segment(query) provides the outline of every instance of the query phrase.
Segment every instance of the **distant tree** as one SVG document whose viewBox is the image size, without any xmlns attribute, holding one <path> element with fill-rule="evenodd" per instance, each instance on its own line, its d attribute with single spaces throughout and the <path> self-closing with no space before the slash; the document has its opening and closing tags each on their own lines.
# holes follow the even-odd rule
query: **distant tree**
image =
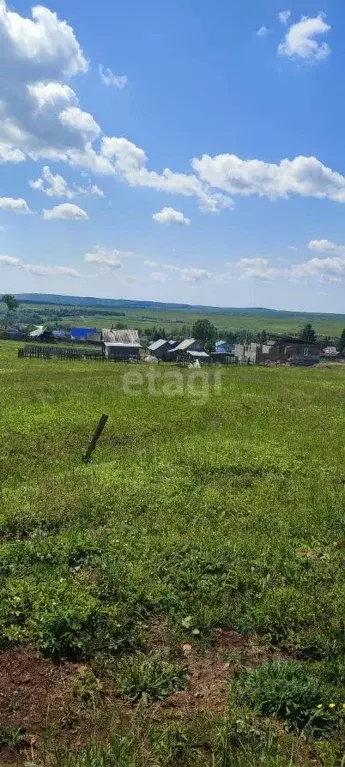
<svg viewBox="0 0 345 767">
<path fill-rule="evenodd" d="M 198 319 L 194 324 L 192 330 L 193 337 L 202 344 L 204 345 L 207 343 L 212 349 L 215 343 L 217 336 L 217 328 L 207 319 Z"/>
<path fill-rule="evenodd" d="M 299 335 L 300 340 L 306 343 L 315 343 L 316 341 L 316 333 L 314 329 L 310 323 L 307 323 L 302 329 Z"/>
<path fill-rule="evenodd" d="M 115 325 L 115 329 L 126 329 L 126 324 L 122 322 L 118 321 Z"/>
<path fill-rule="evenodd" d="M 345 329 L 344 329 L 341 334 L 338 345 L 338 349 L 341 354 L 344 355 L 345 349 Z"/>
<path fill-rule="evenodd" d="M 267 342 L 267 334 L 264 328 L 260 334 L 259 338 L 259 342 L 262 344 L 266 344 Z"/>
<path fill-rule="evenodd" d="M 19 306 L 19 302 L 17 300 L 13 295 L 9 294 L 5 294 L 2 296 L 2 300 L 7 306 L 7 308 L 9 312 L 15 311 Z"/>
</svg>

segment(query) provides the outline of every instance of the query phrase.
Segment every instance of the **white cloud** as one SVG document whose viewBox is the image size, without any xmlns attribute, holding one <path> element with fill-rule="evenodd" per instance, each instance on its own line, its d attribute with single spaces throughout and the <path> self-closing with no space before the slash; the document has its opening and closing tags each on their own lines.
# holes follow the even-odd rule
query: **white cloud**
<svg viewBox="0 0 345 767">
<path fill-rule="evenodd" d="M 72 199 L 75 195 L 68 187 L 67 181 L 59 174 L 54 175 L 50 170 L 49 166 L 44 166 L 42 172 L 42 177 L 34 181 L 28 181 L 32 189 L 41 191 L 50 197 L 65 197 Z"/>
<path fill-rule="evenodd" d="M 58 174 L 54 175 L 48 166 L 44 166 L 42 170 L 42 177 L 35 180 L 30 180 L 29 183 L 32 189 L 40 191 L 47 195 L 49 197 L 65 197 L 68 199 L 72 199 L 79 195 L 94 195 L 104 197 L 103 191 L 95 184 L 84 187 L 74 185 L 70 189 L 65 178 Z"/>
<path fill-rule="evenodd" d="M 22 261 L 18 258 L 5 255 L 0 255 L 0 265 L 14 267 L 21 270 L 36 276 L 69 276 L 74 278 L 78 278 L 82 276 L 78 271 L 72 268 L 64 266 L 48 266 L 36 264 L 28 264 Z"/>
<path fill-rule="evenodd" d="M 17 213 L 29 213 L 30 211 L 28 206 L 26 202 L 23 198 L 14 198 L 2 197 L 0 200 L 0 210 L 8 210 Z"/>
<path fill-rule="evenodd" d="M 163 209 L 152 216 L 155 221 L 161 224 L 169 224 L 174 223 L 188 225 L 190 224 L 190 219 L 184 216 L 184 214 L 180 211 L 176 210 L 171 207 L 164 207 Z"/>
<path fill-rule="evenodd" d="M 273 199 L 287 197 L 292 194 L 296 194 L 306 197 L 325 198 L 339 202 L 345 202 L 345 177 L 339 173 L 331 170 L 314 157 L 299 156 L 292 160 L 284 159 L 278 164 L 269 163 L 259 160 L 243 160 L 235 155 L 223 154 L 212 157 L 206 154 L 200 159 L 195 158 L 192 163 L 194 169 L 204 183 L 223 190 L 229 194 L 246 196 L 255 194 Z"/>
<path fill-rule="evenodd" d="M 128 81 L 127 76 L 121 75 L 123 76 L 115 75 L 110 68 L 107 68 L 100 64 L 99 67 L 99 73 L 101 78 L 103 82 L 106 86 L 113 86 L 119 89 L 123 89 L 126 85 Z"/>
<path fill-rule="evenodd" d="M 8 265 L 9 266 L 20 267 L 21 265 L 20 259 L 13 257 L 12 257 L 5 255 L 0 255 L 0 264 Z"/>
<path fill-rule="evenodd" d="M 88 193 L 95 196 L 104 197 L 104 193 L 102 189 L 97 185 L 96 184 L 92 184 L 89 188 L 88 190 L 86 187 L 86 190 L 81 187 L 77 187 L 81 194 L 82 193 Z M 82 192 L 79 190 L 83 189 L 83 191 Z"/>
<path fill-rule="evenodd" d="M 83 111 L 78 107 L 68 107 L 59 114 L 59 122 L 70 130 L 85 136 L 86 139 L 94 140 L 100 133 L 100 127 L 95 121 L 91 114 Z"/>
<path fill-rule="evenodd" d="M 315 251 L 330 253 L 333 255 L 322 258 L 314 257 L 305 262 L 292 264 L 285 268 L 279 268 L 271 266 L 268 259 L 260 257 L 254 258 L 241 258 L 236 265 L 241 271 L 241 277 L 266 281 L 271 281 L 281 278 L 291 280 L 298 280 L 308 278 L 316 278 L 320 281 L 343 281 L 345 278 L 345 246 L 336 244 L 327 240 L 313 240 L 308 243 L 308 248 Z"/>
<path fill-rule="evenodd" d="M 82 275 L 76 270 L 72 268 L 63 266 L 49 266 L 30 264 L 26 264 L 21 267 L 28 272 L 36 276 L 67 276 L 75 278 L 80 278 Z"/>
<path fill-rule="evenodd" d="M 151 278 L 155 281 L 161 283 L 165 283 L 167 280 L 167 275 L 162 272 L 152 272 L 151 274 Z"/>
<path fill-rule="evenodd" d="M 158 266 L 157 262 L 152 260 L 146 260 L 143 262 L 144 266 L 151 268 L 154 268 Z"/>
<path fill-rule="evenodd" d="M 334 255 L 340 256 L 345 258 L 345 245 L 340 245 L 326 239 L 320 240 L 313 240 L 309 241 L 308 245 L 308 249 L 320 252 L 326 253 L 330 253 Z"/>
<path fill-rule="evenodd" d="M 167 168 L 160 174 L 147 168 L 147 158 L 144 150 L 124 138 L 106 137 L 102 141 L 101 154 L 110 163 L 114 173 L 122 177 L 132 186 L 140 186 L 152 188 L 157 190 L 185 196 L 195 196 L 199 199 L 202 209 L 213 212 L 228 207 L 232 207 L 233 203 L 227 196 L 217 193 L 210 193 L 206 186 L 193 174 L 175 173 Z"/>
<path fill-rule="evenodd" d="M 318 62 L 326 58 L 330 54 L 331 50 L 328 44 L 324 42 L 320 43 L 315 38 L 329 32 L 331 28 L 325 21 L 325 15 L 321 12 L 315 17 L 302 16 L 299 22 L 290 26 L 283 41 L 278 48 L 279 55 L 286 56 L 292 58 L 296 57 L 311 62 Z"/>
<path fill-rule="evenodd" d="M 85 210 L 76 205 L 69 203 L 64 203 L 54 207 L 51 209 L 43 209 L 43 219 L 47 220 L 58 219 L 81 220 L 89 219 Z"/>
<path fill-rule="evenodd" d="M 79 134 L 76 127 L 59 119 L 60 109 L 65 110 L 67 105 L 78 101 L 74 91 L 63 82 L 66 78 L 87 71 L 88 65 L 72 28 L 64 21 L 60 21 L 55 13 L 39 5 L 32 9 L 32 20 L 10 10 L 4 0 L 0 0 L 0 68 L 7 76 L 1 78 L 0 97 L 0 146 L 5 146 L 6 154 L 16 151 L 34 157 L 61 158 L 66 159 L 69 150 L 85 149 L 85 133 Z M 19 161 L 23 158 L 16 153 L 7 161 Z"/>
<path fill-rule="evenodd" d="M 262 37 L 266 36 L 269 31 L 269 29 L 265 26 L 263 25 L 257 30 L 255 34 L 260 37 Z"/>
<path fill-rule="evenodd" d="M 122 268 L 122 258 L 127 257 L 130 255 L 118 250 L 108 250 L 98 246 L 93 250 L 95 251 L 85 254 L 85 262 L 101 265 L 107 267 L 108 269 L 115 270 Z"/>
<path fill-rule="evenodd" d="M 0 163 L 10 162 L 17 163 L 25 161 L 25 155 L 21 150 L 14 148 L 3 142 L 0 142 Z"/>
<path fill-rule="evenodd" d="M 345 202 L 345 176 L 325 166 L 315 157 L 297 157 L 292 160 L 285 159 L 276 164 L 255 159 L 247 160 L 228 154 L 211 157 L 207 155 L 192 159 L 192 172 L 177 172 L 167 167 L 159 171 L 151 170 L 144 150 L 124 137 L 100 136 L 100 128 L 93 116 L 80 108 L 76 94 L 65 80 L 73 75 L 86 72 L 88 65 L 72 28 L 47 9 L 40 6 L 33 9 L 31 19 L 10 11 L 4 0 L 0 0 L 0 66 L 6 73 L 0 84 L 0 162 L 21 162 L 26 158 L 65 162 L 76 168 L 82 168 L 95 174 L 118 176 L 131 186 L 155 189 L 160 192 L 196 198 L 203 211 L 215 212 L 233 207 L 232 195 L 252 195 L 266 196 L 272 199 L 297 194 L 307 197 L 327 198 L 339 202 Z M 280 54 L 293 55 L 308 59 L 320 59 L 329 51 L 315 41 L 314 36 L 328 30 L 323 14 L 313 19 L 305 19 L 288 29 L 286 38 L 280 47 Z M 42 192 L 50 186 L 44 184 Z"/>
<path fill-rule="evenodd" d="M 27 91 L 37 106 L 38 110 L 43 110 L 50 107 L 62 107 L 65 103 L 77 102 L 77 98 L 75 93 L 68 85 L 57 82 L 39 82 L 27 85 Z"/>
<path fill-rule="evenodd" d="M 203 269 L 195 268 L 182 268 L 180 272 L 182 280 L 186 282 L 190 282 L 195 284 L 203 281 L 211 279 L 211 273 Z"/>
<path fill-rule="evenodd" d="M 278 18 L 281 23 L 286 24 L 287 24 L 291 16 L 291 11 L 289 10 L 284 10 L 278 13 Z"/>
<path fill-rule="evenodd" d="M 187 267 L 183 268 L 175 266 L 176 265 L 165 264 L 164 268 L 172 272 L 176 272 L 182 281 L 187 282 L 194 284 L 200 283 L 200 282 L 211 279 L 212 274 L 206 270 L 194 267 Z"/>
</svg>

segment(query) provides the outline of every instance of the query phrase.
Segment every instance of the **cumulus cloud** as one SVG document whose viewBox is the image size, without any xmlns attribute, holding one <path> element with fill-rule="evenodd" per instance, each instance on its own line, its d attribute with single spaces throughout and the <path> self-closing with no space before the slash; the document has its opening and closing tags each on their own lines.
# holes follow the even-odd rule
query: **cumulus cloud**
<svg viewBox="0 0 345 767">
<path fill-rule="evenodd" d="M 100 64 L 99 67 L 99 72 L 101 79 L 106 86 L 113 86 L 119 89 L 123 89 L 126 85 L 128 80 L 127 76 L 121 75 L 115 75 L 110 68 L 107 68 Z"/>
<path fill-rule="evenodd" d="M 278 18 L 281 23 L 286 24 L 287 24 L 291 16 L 291 11 L 287 9 L 287 10 L 280 11 L 278 14 Z"/>
<path fill-rule="evenodd" d="M 170 271 L 175 273 L 179 276 L 182 281 L 191 283 L 196 284 L 212 278 L 212 274 L 206 270 L 195 267 L 189 267 L 181 268 L 174 265 L 166 264 L 165 263 L 164 268 Z"/>
<path fill-rule="evenodd" d="M 25 157 L 24 153 L 20 150 L 12 147 L 8 145 L 8 144 L 4 142 L 0 142 L 0 163 L 19 163 L 24 161 Z"/>
<path fill-rule="evenodd" d="M 122 268 L 122 259 L 128 257 L 129 254 L 115 249 L 109 250 L 96 246 L 92 252 L 85 254 L 85 261 L 89 263 L 100 265 L 104 266 L 111 270 L 116 270 Z"/>
<path fill-rule="evenodd" d="M 345 245 L 337 244 L 333 242 L 326 239 L 322 239 L 320 240 L 313 240 L 309 241 L 308 245 L 308 249 L 320 252 L 326 253 L 330 253 L 334 255 L 340 256 L 345 258 Z"/>
<path fill-rule="evenodd" d="M 5 255 L 0 255 L 0 264 L 8 265 L 9 266 L 20 267 L 21 265 L 20 259 L 16 258 L 17 257 L 12 257 Z"/>
<path fill-rule="evenodd" d="M 244 160 L 235 155 L 227 154 L 223 154 L 212 157 L 206 154 L 200 159 L 195 158 L 192 162 L 193 167 L 200 179 L 211 187 L 216 187 L 223 190 L 229 194 L 246 196 L 255 194 L 273 199 L 280 198 L 286 198 L 293 194 L 305 197 L 325 198 L 339 202 L 345 202 L 345 177 L 339 173 L 330 169 L 314 157 L 299 156 L 292 160 L 284 159 L 278 164 L 268 163 L 258 160 Z"/>
<path fill-rule="evenodd" d="M 0 0 L 0 68 L 7 75 L 1 79 L 0 124 L 0 145 L 7 149 L 0 154 L 16 151 L 34 157 L 66 158 L 69 150 L 85 150 L 85 135 L 96 135 L 96 123 L 90 121 L 90 116 L 82 117 L 83 113 L 76 115 L 77 126 L 69 119 L 74 114 L 67 111 L 70 105 L 77 109 L 78 100 L 72 88 L 63 81 L 67 78 L 87 71 L 88 65 L 72 28 L 64 21 L 60 21 L 55 13 L 42 6 L 33 7 L 31 19 L 9 10 L 5 0 Z M 13 157 L 8 157 L 8 161 L 20 161 L 21 156 L 17 154 Z"/>
<path fill-rule="evenodd" d="M 255 34 L 259 37 L 263 37 L 267 35 L 268 31 L 269 31 L 267 27 L 263 25 L 257 30 Z"/>
<path fill-rule="evenodd" d="M 85 188 L 74 184 L 70 189 L 66 180 L 66 179 L 59 174 L 53 174 L 48 166 L 44 166 L 42 170 L 42 177 L 35 180 L 30 180 L 29 183 L 32 189 L 40 191 L 47 195 L 49 197 L 65 197 L 68 199 L 72 199 L 79 195 L 94 195 L 104 197 L 103 191 L 95 184 L 91 184 Z"/>
<path fill-rule="evenodd" d="M 0 265 L 10 266 L 26 272 L 33 275 L 45 277 L 46 276 L 67 276 L 75 278 L 78 278 L 82 276 L 78 271 L 73 268 L 58 265 L 50 266 L 26 263 L 22 261 L 18 258 L 5 255 L 0 255 Z"/>
<path fill-rule="evenodd" d="M 336 244 L 327 240 L 313 240 L 308 243 L 308 249 L 328 254 L 324 258 L 314 257 L 304 262 L 292 264 L 285 268 L 278 268 L 270 265 L 268 259 L 260 257 L 252 258 L 241 258 L 236 265 L 240 269 L 242 278 L 257 279 L 265 281 L 272 281 L 279 278 L 291 280 L 298 280 L 308 278 L 316 278 L 320 281 L 331 281 L 329 282 L 342 281 L 345 279 L 345 246 Z"/>
<path fill-rule="evenodd" d="M 146 260 L 143 262 L 144 266 L 151 268 L 154 268 L 158 266 L 157 262 L 153 260 Z"/>
<path fill-rule="evenodd" d="M 310 62 L 319 62 L 327 58 L 331 51 L 330 46 L 325 42 L 319 42 L 316 38 L 329 32 L 331 28 L 325 21 L 325 14 L 321 12 L 315 17 L 302 16 L 300 21 L 290 26 L 283 41 L 279 44 L 278 51 L 279 55 L 294 58 L 298 58 Z"/>
<path fill-rule="evenodd" d="M 43 209 L 43 219 L 48 220 L 58 219 L 79 220 L 84 220 L 89 218 L 85 210 L 74 204 L 68 203 L 64 203 L 54 207 L 51 209 Z"/>
<path fill-rule="evenodd" d="M 159 192 L 196 198 L 201 209 L 208 212 L 215 212 L 233 207 L 232 196 L 258 194 L 272 199 L 297 194 L 307 197 L 325 198 L 339 202 L 345 202 L 345 177 L 324 165 L 315 157 L 297 157 L 291 160 L 285 159 L 276 164 L 256 159 L 246 160 L 230 154 L 224 154 L 211 157 L 207 155 L 192 159 L 192 172 L 178 172 L 167 167 L 157 171 L 150 168 L 145 151 L 124 137 L 101 136 L 100 127 L 92 115 L 80 108 L 77 96 L 66 79 L 87 72 L 88 64 L 73 30 L 65 21 L 59 20 L 56 14 L 40 6 L 33 8 L 31 19 L 10 11 L 4 0 L 0 0 L 0 65 L 6 74 L 0 84 L 0 162 L 22 162 L 25 158 L 65 162 L 75 168 L 81 168 L 94 174 L 118 176 L 131 186 L 155 189 Z M 319 60 L 329 52 L 326 44 L 318 43 L 314 37 L 329 30 L 323 15 L 319 14 L 315 19 L 304 17 L 299 24 L 290 26 L 280 48 L 281 55 L 295 55 L 308 60 Z M 50 187 L 44 183 L 42 191 Z"/>
<path fill-rule="evenodd" d="M 152 216 L 155 221 L 161 224 L 170 224 L 174 223 L 188 225 L 190 224 L 190 219 L 185 216 L 182 212 L 175 209 L 171 207 L 164 207 L 163 209 Z"/>
<path fill-rule="evenodd" d="M 0 197 L 0 210 L 6 210 L 11 211 L 17 213 L 29 213 L 30 210 L 26 202 L 23 198 L 16 198 Z"/>
<path fill-rule="evenodd" d="M 212 212 L 228 207 L 232 207 L 233 203 L 227 196 L 221 193 L 210 193 L 206 186 L 193 174 L 176 173 L 167 168 L 160 174 L 147 168 L 147 158 L 144 150 L 140 148 L 125 138 L 104 137 L 102 141 L 101 154 L 110 163 L 114 173 L 125 179 L 129 185 L 153 188 L 159 191 L 168 192 L 185 196 L 195 196 L 199 199 L 201 207 L 205 210 Z"/>
</svg>

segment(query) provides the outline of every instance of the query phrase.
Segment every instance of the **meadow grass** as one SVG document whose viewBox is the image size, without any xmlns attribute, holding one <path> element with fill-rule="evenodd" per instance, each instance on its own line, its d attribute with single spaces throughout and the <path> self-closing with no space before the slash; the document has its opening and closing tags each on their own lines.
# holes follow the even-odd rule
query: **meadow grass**
<svg viewBox="0 0 345 767">
<path fill-rule="evenodd" d="M 278 647 L 286 663 L 300 664 L 302 671 L 274 669 L 253 682 L 242 668 L 231 689 L 226 718 L 210 713 L 207 719 L 187 716 L 178 726 L 148 721 L 146 714 L 103 746 L 95 745 L 76 755 L 48 750 L 35 764 L 87 767 L 159 765 L 258 765 L 281 767 L 298 764 L 340 765 L 344 754 L 345 650 L 344 616 L 345 612 L 345 373 L 342 368 L 276 369 L 231 366 L 221 371 L 221 389 L 210 386 L 209 396 L 192 396 L 188 387 L 190 371 L 182 369 L 183 391 L 179 396 L 166 396 L 164 375 L 169 366 L 159 366 L 162 379 L 152 397 L 146 378 L 134 397 L 124 392 L 123 375 L 146 371 L 145 365 L 17 359 L 16 344 L 0 344 L 1 439 L 0 448 L 1 509 L 0 518 L 0 646 L 4 648 L 28 643 L 52 658 L 98 662 L 102 667 L 119 663 L 119 695 L 134 702 L 142 698 L 157 699 L 185 684 L 178 648 L 189 641 L 204 649 L 212 647 L 216 629 L 230 627 L 262 644 Z M 169 646 L 176 649 L 176 657 L 150 666 L 148 647 L 153 624 L 164 624 Z M 102 412 L 109 414 L 109 421 L 90 465 L 83 465 L 81 455 Z M 276 735 L 274 714 L 279 715 L 279 679 L 288 696 L 292 734 Z M 303 732 L 318 705 L 326 711 L 318 731 Z M 302 735 L 311 739 L 312 752 L 306 751 Z"/>
</svg>

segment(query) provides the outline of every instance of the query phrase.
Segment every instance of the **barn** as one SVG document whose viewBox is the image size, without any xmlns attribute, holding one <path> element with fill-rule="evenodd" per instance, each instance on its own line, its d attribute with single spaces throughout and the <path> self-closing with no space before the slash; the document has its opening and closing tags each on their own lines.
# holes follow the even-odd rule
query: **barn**
<svg viewBox="0 0 345 767">
<path fill-rule="evenodd" d="M 185 339 L 176 346 L 167 352 L 167 358 L 174 361 L 182 362 L 199 360 L 201 362 L 206 362 L 210 361 L 210 356 L 204 349 L 200 343 L 193 338 Z"/>
<path fill-rule="evenodd" d="M 140 359 L 140 344 L 139 335 L 137 330 L 127 329 L 116 330 L 102 329 L 102 345 L 105 358 L 111 360 L 117 360 Z"/>
<path fill-rule="evenodd" d="M 169 359 L 168 352 L 170 350 L 177 346 L 177 342 L 175 341 L 164 339 L 159 339 L 151 343 L 148 347 L 148 351 L 150 355 L 163 360 Z"/>
</svg>

